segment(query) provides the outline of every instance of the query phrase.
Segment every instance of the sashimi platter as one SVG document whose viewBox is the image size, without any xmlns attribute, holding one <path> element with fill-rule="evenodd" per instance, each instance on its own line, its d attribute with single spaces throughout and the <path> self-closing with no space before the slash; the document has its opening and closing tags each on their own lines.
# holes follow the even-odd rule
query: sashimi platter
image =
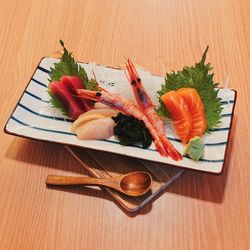
<svg viewBox="0 0 250 250">
<path fill-rule="evenodd" d="M 212 66 L 206 62 L 208 46 L 198 62 L 191 66 L 185 66 L 178 71 L 167 72 L 164 77 L 153 75 L 148 71 L 138 66 L 130 59 L 125 62 L 124 67 L 118 68 L 103 66 L 93 63 L 79 63 L 75 61 L 73 54 L 66 49 L 64 43 L 60 41 L 63 51 L 59 59 L 51 58 L 43 58 L 37 67 L 28 85 L 5 126 L 5 132 L 24 137 L 70 145 L 124 155 L 161 163 L 178 167 L 214 173 L 221 173 L 226 159 L 236 99 L 236 91 L 228 88 L 223 88 L 213 80 Z"/>
</svg>

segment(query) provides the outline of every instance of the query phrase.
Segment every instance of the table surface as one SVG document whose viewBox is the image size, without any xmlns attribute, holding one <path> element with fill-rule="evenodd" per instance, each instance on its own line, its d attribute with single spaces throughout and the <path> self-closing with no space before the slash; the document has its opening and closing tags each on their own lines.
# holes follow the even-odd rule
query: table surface
<svg viewBox="0 0 250 250">
<path fill-rule="evenodd" d="M 151 0 L 140 1 L 110 0 L 102 1 L 94 0 L 84 1 L 48 0 L 38 1 L 26 0 L 25 4 L 19 0 L 6 1 L 0 0 L 1 73 L 0 110 L 1 133 L 0 146 L 0 215 L 0 240 L 2 249 L 250 249 L 249 239 L 250 233 L 249 137 L 250 129 L 249 89 L 250 47 L 250 1 L 220 0 L 201 1 L 197 0 Z M 238 91 L 238 96 L 227 160 L 224 171 L 221 175 L 212 175 L 191 171 L 187 172 L 150 206 L 133 216 L 122 211 L 112 200 L 108 194 L 98 189 L 91 188 L 58 190 L 46 188 L 44 182 L 47 174 L 86 174 L 78 162 L 72 158 L 63 146 L 14 137 L 3 133 L 4 125 L 25 87 L 34 69 L 41 58 L 60 48 L 58 39 L 63 39 L 78 60 L 89 62 L 94 61 L 100 64 L 115 66 L 124 63 L 124 57 L 130 57 L 153 73 L 163 75 L 167 71 L 180 69 L 197 61 L 208 44 L 210 47 L 207 59 L 212 63 L 216 81 L 223 83 L 229 77 L 230 86 Z"/>
</svg>

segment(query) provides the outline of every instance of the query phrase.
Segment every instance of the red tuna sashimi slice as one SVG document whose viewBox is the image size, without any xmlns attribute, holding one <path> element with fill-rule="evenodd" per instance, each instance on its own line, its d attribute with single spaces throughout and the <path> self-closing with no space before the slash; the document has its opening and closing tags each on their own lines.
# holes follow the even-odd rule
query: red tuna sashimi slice
<svg viewBox="0 0 250 250">
<path fill-rule="evenodd" d="M 175 91 L 171 91 L 161 96 L 161 99 L 168 110 L 170 112 L 173 123 L 176 133 L 180 138 L 182 142 L 182 143 L 186 144 L 189 140 L 192 127 L 192 121 L 190 113 L 188 107 L 185 102 L 183 98 Z"/>
<path fill-rule="evenodd" d="M 51 91 L 59 100 L 65 109 L 68 113 L 68 114 L 73 120 L 77 119 L 79 115 L 85 112 L 84 108 L 82 107 L 81 106 L 79 102 L 77 102 L 77 101 L 69 90 L 67 86 L 58 81 L 54 81 L 50 83 L 49 87 Z"/>
<path fill-rule="evenodd" d="M 75 99 L 80 103 L 85 111 L 87 111 L 93 108 L 93 103 L 92 101 L 79 98 L 76 91 L 77 89 L 81 89 L 85 88 L 85 87 L 81 79 L 77 76 L 62 76 L 60 80 L 62 84 L 66 85 L 71 93 L 73 94 Z"/>
</svg>

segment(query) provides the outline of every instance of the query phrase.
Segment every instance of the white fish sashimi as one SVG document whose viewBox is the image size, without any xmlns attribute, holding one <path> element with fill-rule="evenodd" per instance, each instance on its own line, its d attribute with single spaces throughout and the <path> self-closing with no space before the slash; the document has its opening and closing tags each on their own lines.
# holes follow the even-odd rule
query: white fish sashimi
<svg viewBox="0 0 250 250">
<path fill-rule="evenodd" d="M 80 115 L 77 120 L 75 120 L 72 126 L 71 131 L 74 132 L 75 132 L 75 131 L 77 127 L 80 127 L 89 122 L 93 120 L 100 119 L 100 118 L 104 118 L 106 117 L 100 114 L 90 114 L 85 116 L 84 115 Z"/>
<path fill-rule="evenodd" d="M 104 116 L 107 117 L 117 116 L 118 112 L 117 110 L 110 108 L 106 106 L 107 107 L 104 107 L 92 109 L 86 112 L 81 115 L 80 116 L 80 117 L 87 116 L 91 114 L 91 115 L 94 114 L 99 114 Z"/>
<path fill-rule="evenodd" d="M 94 120 L 91 121 L 86 123 L 82 126 L 77 127 L 75 130 L 76 133 L 78 138 L 82 140 L 89 140 L 106 139 L 110 138 L 113 134 L 114 136 L 114 129 L 115 123 L 112 118 L 102 118 Z"/>
</svg>

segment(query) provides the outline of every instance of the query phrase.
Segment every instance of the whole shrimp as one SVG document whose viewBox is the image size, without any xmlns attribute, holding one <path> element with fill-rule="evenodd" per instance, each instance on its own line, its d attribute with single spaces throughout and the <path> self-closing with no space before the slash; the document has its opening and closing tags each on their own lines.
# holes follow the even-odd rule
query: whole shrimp
<svg viewBox="0 0 250 250">
<path fill-rule="evenodd" d="M 135 67 L 130 59 L 128 59 L 128 61 L 126 65 L 126 68 L 128 72 L 129 77 L 128 77 L 131 85 L 138 105 L 140 109 L 147 117 L 150 122 L 157 132 L 159 137 L 167 152 L 169 156 L 176 160 L 182 159 L 182 155 L 177 151 L 167 138 L 164 123 L 160 116 L 156 113 L 155 108 L 150 98 L 146 92 L 144 88 L 141 80 L 135 68 Z"/>
<path fill-rule="evenodd" d="M 156 130 L 149 120 L 147 116 L 136 106 L 121 96 L 120 95 L 112 94 L 102 88 L 101 91 L 94 91 L 83 89 L 78 89 L 77 92 L 78 96 L 85 99 L 92 100 L 98 102 L 100 102 L 110 107 L 123 112 L 129 115 L 133 115 L 136 118 L 143 121 L 145 125 L 149 130 L 154 140 L 157 151 L 163 156 L 169 156 L 169 150 L 166 150 L 166 149 L 161 140 Z M 180 158 L 179 157 L 177 153 L 176 155 L 170 156 L 176 160 Z"/>
</svg>

